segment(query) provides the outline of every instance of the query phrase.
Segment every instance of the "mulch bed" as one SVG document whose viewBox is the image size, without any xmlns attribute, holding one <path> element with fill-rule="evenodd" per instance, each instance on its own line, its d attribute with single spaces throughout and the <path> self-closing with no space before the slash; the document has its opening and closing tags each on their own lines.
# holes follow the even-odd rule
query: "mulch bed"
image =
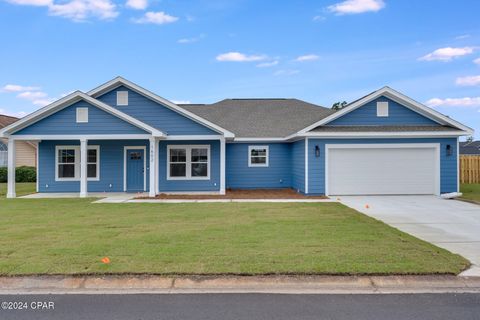
<svg viewBox="0 0 480 320">
<path fill-rule="evenodd" d="M 244 190 L 230 189 L 226 191 L 226 195 L 185 195 L 163 194 L 163 193 L 156 196 L 155 199 L 190 199 L 194 200 L 211 199 L 329 199 L 325 196 L 308 196 L 298 193 L 292 189 L 266 189 Z M 140 197 L 139 199 L 151 199 L 148 197 Z"/>
</svg>

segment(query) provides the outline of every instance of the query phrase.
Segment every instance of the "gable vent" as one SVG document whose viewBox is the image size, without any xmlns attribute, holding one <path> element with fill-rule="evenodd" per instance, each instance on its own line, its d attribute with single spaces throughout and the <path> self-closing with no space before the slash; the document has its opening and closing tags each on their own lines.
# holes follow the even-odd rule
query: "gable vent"
<svg viewBox="0 0 480 320">
<path fill-rule="evenodd" d="M 117 91 L 117 106 L 128 106 L 128 91 Z"/>
<path fill-rule="evenodd" d="M 389 115 L 389 106 L 388 102 L 377 102 L 377 117 L 388 117 Z"/>
<path fill-rule="evenodd" d="M 88 123 L 88 108 L 84 107 L 80 107 L 76 109 L 76 122 L 79 123 Z"/>
</svg>

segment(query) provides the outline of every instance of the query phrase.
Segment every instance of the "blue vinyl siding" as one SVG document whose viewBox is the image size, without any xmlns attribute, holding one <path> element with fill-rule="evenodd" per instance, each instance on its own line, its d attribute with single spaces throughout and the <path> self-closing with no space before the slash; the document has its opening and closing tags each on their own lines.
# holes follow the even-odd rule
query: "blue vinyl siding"
<svg viewBox="0 0 480 320">
<path fill-rule="evenodd" d="M 109 140 L 95 141 L 93 140 L 88 142 L 89 145 L 100 145 L 100 181 L 88 181 L 88 192 L 123 192 L 124 172 L 124 146 L 146 146 L 146 166 L 146 186 L 148 192 L 149 186 L 149 176 L 148 169 L 149 161 L 148 157 L 149 153 L 149 142 L 146 140 L 130 140 L 115 141 Z M 43 140 L 39 146 L 39 192 L 80 192 L 80 181 L 55 181 L 55 145 L 80 145 L 77 141 L 53 141 Z"/>
<path fill-rule="evenodd" d="M 291 144 L 287 143 L 231 143 L 226 145 L 226 187 L 234 189 L 275 188 L 290 188 L 292 182 L 291 167 L 290 163 L 291 155 Z M 248 167 L 248 147 L 255 145 L 269 145 L 269 167 Z"/>
<path fill-rule="evenodd" d="M 291 150 L 291 160 L 292 184 L 292 188 L 300 192 L 305 193 L 305 140 L 301 140 L 292 143 Z"/>
<path fill-rule="evenodd" d="M 119 87 L 100 96 L 97 99 L 130 115 L 137 119 L 154 127 L 169 135 L 217 135 L 218 133 L 205 126 L 182 115 L 172 110 L 165 106 L 155 102 L 148 98 L 138 93 L 123 86 Z M 128 91 L 128 106 L 117 106 L 116 101 L 117 91 Z"/>
<path fill-rule="evenodd" d="M 439 125 L 436 122 L 388 98 L 382 96 L 330 122 L 325 125 Z M 389 117 L 377 117 L 377 110 L 376 103 L 379 102 L 389 102 Z"/>
<path fill-rule="evenodd" d="M 160 192 L 177 192 L 200 191 L 220 191 L 220 142 L 217 140 L 202 141 L 161 141 L 159 144 L 159 188 Z M 167 145 L 206 145 L 210 145 L 210 180 L 167 180 Z"/>
<path fill-rule="evenodd" d="M 16 135 L 23 134 L 36 135 L 40 134 L 51 135 L 74 134 L 147 134 L 147 132 L 131 124 L 84 101 L 79 101 L 15 133 Z M 88 123 L 76 123 L 76 107 L 88 107 Z"/>
<path fill-rule="evenodd" d="M 309 156 L 309 194 L 325 194 L 325 144 L 345 144 L 388 143 L 394 144 L 397 143 L 440 143 L 440 175 L 441 183 L 440 188 L 442 193 L 457 192 L 457 138 L 425 138 L 423 139 L 310 139 L 308 152 Z M 446 145 L 450 144 L 452 148 L 452 155 L 446 156 Z M 315 157 L 314 150 L 316 144 L 320 149 L 320 157 Z"/>
</svg>

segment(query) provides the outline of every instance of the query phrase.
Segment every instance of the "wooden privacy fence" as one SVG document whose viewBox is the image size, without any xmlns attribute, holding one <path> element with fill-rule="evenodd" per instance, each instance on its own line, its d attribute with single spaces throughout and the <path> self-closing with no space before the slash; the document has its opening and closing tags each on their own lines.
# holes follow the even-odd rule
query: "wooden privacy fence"
<svg viewBox="0 0 480 320">
<path fill-rule="evenodd" d="M 480 155 L 460 155 L 460 183 L 480 183 Z"/>
</svg>

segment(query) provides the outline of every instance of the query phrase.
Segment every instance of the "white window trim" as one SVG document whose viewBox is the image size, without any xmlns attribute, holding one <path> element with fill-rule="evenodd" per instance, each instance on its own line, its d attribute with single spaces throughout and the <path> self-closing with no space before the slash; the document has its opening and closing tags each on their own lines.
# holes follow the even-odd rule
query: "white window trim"
<svg viewBox="0 0 480 320">
<path fill-rule="evenodd" d="M 379 101 L 376 103 L 377 111 L 377 117 L 388 117 L 389 115 L 389 105 L 388 101 Z"/>
<path fill-rule="evenodd" d="M 76 109 L 76 123 L 88 123 L 89 121 L 89 108 L 87 107 L 79 107 L 77 108 Z M 85 120 L 81 120 L 80 117 L 80 115 L 82 111 L 85 112 L 86 118 Z"/>
<path fill-rule="evenodd" d="M 211 154 L 210 145 L 167 145 L 167 180 L 210 180 L 211 162 Z M 207 164 L 207 177 L 191 177 L 191 149 L 202 148 L 207 149 L 207 155 L 208 159 Z M 186 149 L 186 177 L 170 177 L 170 149 Z"/>
<path fill-rule="evenodd" d="M 80 145 L 56 145 L 55 148 L 55 181 L 61 182 L 66 181 L 80 181 Z M 75 150 L 75 160 L 74 164 L 75 168 L 75 178 L 60 178 L 58 174 L 58 164 L 59 166 L 58 157 L 58 153 L 60 149 L 68 149 Z M 89 150 L 97 150 L 97 174 L 96 178 L 88 178 L 87 181 L 100 181 L 100 146 L 96 145 L 90 145 L 86 148 Z M 87 159 L 88 161 L 88 156 Z"/>
<path fill-rule="evenodd" d="M 128 106 L 129 104 L 129 96 L 128 91 L 124 90 L 120 91 L 118 91 L 116 92 L 116 96 L 117 100 L 116 103 L 117 106 Z M 125 103 L 121 103 L 121 95 L 126 95 L 123 97 L 127 100 L 126 101 Z"/>
<path fill-rule="evenodd" d="M 248 166 L 251 167 L 269 167 L 269 146 L 267 145 L 250 145 L 248 148 Z M 251 151 L 255 149 L 265 149 L 266 151 L 266 163 L 264 164 L 260 164 L 252 163 L 251 160 Z"/>
</svg>

